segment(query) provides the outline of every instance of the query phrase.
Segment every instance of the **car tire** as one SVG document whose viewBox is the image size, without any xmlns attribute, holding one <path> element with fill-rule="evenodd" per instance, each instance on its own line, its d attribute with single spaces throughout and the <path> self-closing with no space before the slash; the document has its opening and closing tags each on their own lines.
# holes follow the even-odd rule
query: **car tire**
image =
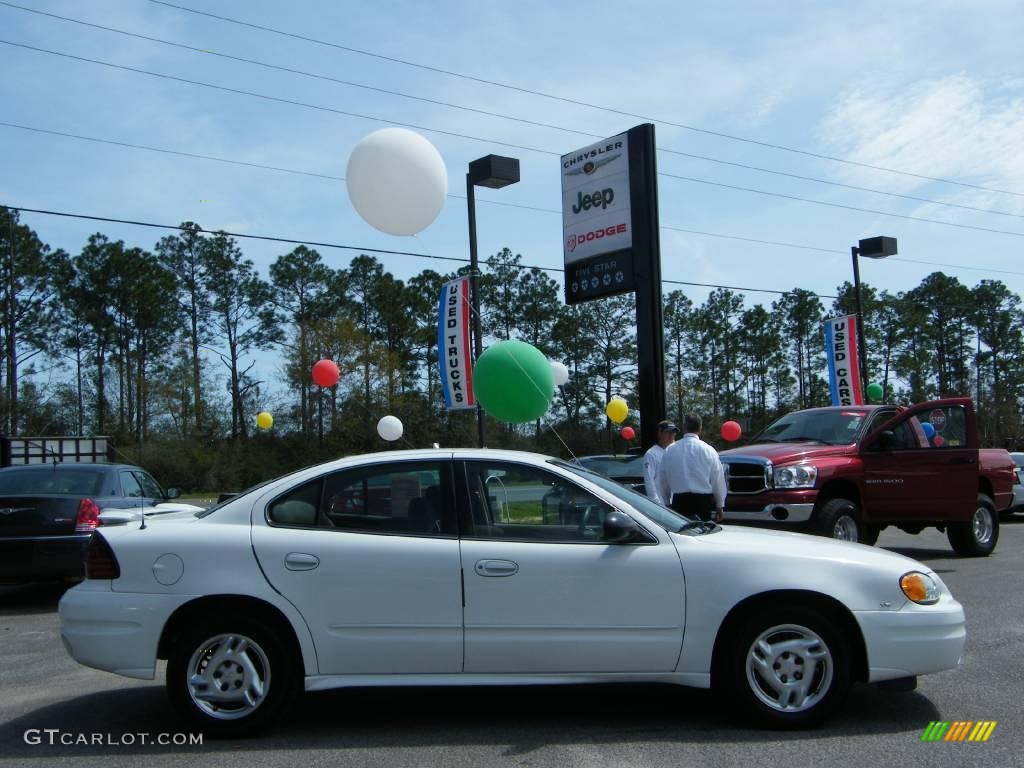
<svg viewBox="0 0 1024 768">
<path fill-rule="evenodd" d="M 870 546 L 874 544 L 878 537 L 877 528 L 873 534 L 863 522 L 858 505 L 849 499 L 841 498 L 832 498 L 823 504 L 815 517 L 814 532 L 820 535 L 836 539 L 866 544 Z"/>
<path fill-rule="evenodd" d="M 959 555 L 965 557 L 987 557 L 995 548 L 999 535 L 999 516 L 996 512 L 994 504 L 990 497 L 984 494 L 978 494 L 976 508 L 971 520 L 967 522 L 950 524 L 947 529 L 947 537 L 954 551 Z"/>
<path fill-rule="evenodd" d="M 200 620 L 180 635 L 169 650 L 166 677 L 167 692 L 174 708 L 189 725 L 215 738 L 230 738 L 250 735 L 264 729 L 290 708 L 298 693 L 299 667 L 278 632 L 260 620 L 237 615 Z"/>
<path fill-rule="evenodd" d="M 852 683 L 853 675 L 850 645 L 836 622 L 823 611 L 797 604 L 776 604 L 762 608 L 742 623 L 731 639 L 722 668 L 724 674 L 718 689 L 740 715 L 756 724 L 776 728 L 802 728 L 817 725 L 834 713 L 845 701 Z"/>
</svg>

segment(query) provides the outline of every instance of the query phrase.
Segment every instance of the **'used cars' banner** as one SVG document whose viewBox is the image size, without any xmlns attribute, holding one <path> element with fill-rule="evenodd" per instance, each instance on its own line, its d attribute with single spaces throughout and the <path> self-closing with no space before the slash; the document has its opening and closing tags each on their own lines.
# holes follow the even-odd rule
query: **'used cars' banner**
<svg viewBox="0 0 1024 768">
<path fill-rule="evenodd" d="M 472 353 L 470 343 L 471 306 L 470 281 L 469 277 L 460 277 L 443 285 L 440 300 L 438 326 L 438 350 L 443 391 L 446 407 L 451 410 L 476 408 L 472 385 Z"/>
<path fill-rule="evenodd" d="M 825 321 L 826 350 L 828 361 L 829 379 L 832 405 L 837 406 L 861 405 L 865 402 L 862 394 L 858 359 L 856 315 L 850 315 L 830 319 Z"/>
</svg>

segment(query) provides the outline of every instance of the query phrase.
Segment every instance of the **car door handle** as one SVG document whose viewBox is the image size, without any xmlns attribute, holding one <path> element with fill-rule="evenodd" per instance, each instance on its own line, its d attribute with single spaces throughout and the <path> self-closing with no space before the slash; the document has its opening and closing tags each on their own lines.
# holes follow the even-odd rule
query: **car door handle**
<svg viewBox="0 0 1024 768">
<path fill-rule="evenodd" d="M 973 459 L 964 457 L 952 458 L 949 463 L 952 465 L 966 465 L 975 463 Z"/>
<path fill-rule="evenodd" d="M 475 570 L 478 575 L 490 577 L 502 577 L 511 576 L 518 572 L 519 568 L 518 564 L 512 561 L 504 560 L 488 560 L 478 560 L 475 565 Z"/>
<path fill-rule="evenodd" d="M 287 569 L 295 571 L 310 570 L 317 568 L 320 562 L 319 558 L 312 554 L 292 552 L 287 554 L 285 558 L 285 565 Z"/>
</svg>

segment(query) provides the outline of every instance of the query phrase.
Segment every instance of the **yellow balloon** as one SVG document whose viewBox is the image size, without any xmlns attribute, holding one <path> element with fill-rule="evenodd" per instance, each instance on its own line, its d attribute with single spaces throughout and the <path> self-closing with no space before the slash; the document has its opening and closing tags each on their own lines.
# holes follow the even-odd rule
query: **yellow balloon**
<svg viewBox="0 0 1024 768">
<path fill-rule="evenodd" d="M 269 412 L 263 411 L 258 414 L 256 420 L 257 426 L 262 429 L 270 429 L 273 424 L 273 417 Z"/>
<path fill-rule="evenodd" d="M 619 398 L 614 398 L 607 404 L 606 413 L 610 420 L 617 424 L 621 423 L 628 417 L 629 409 L 626 401 Z"/>
</svg>

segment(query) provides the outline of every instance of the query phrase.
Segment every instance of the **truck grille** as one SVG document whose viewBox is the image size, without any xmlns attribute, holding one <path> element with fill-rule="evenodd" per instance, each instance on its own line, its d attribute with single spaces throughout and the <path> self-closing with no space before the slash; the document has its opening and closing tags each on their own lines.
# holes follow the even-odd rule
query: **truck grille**
<svg viewBox="0 0 1024 768">
<path fill-rule="evenodd" d="M 730 494 L 755 494 L 767 489 L 767 478 L 770 471 L 768 464 L 762 460 L 739 460 L 724 458 L 722 460 L 726 470 L 727 487 Z"/>
</svg>

